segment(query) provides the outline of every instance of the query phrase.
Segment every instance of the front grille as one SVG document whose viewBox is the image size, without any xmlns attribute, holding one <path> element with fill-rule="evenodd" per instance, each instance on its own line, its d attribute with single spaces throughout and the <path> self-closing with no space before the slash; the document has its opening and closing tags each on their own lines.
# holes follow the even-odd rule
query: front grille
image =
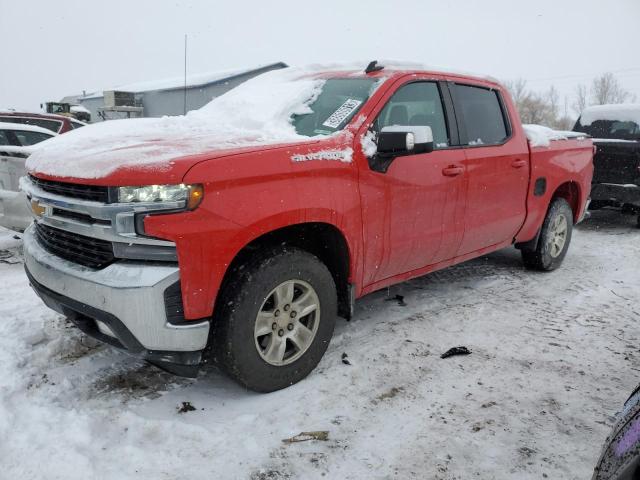
<svg viewBox="0 0 640 480">
<path fill-rule="evenodd" d="M 92 268 L 99 269 L 104 267 L 113 262 L 115 258 L 113 252 L 113 248 L 111 242 L 106 241 L 84 236 L 36 223 L 35 228 L 36 237 L 40 244 L 49 252 L 67 260 Z"/>
<path fill-rule="evenodd" d="M 68 210 L 61 209 L 57 208 L 53 208 L 53 215 L 55 216 L 62 217 L 90 224 L 111 225 L 111 221 L 107 220 L 97 219 L 90 216 L 90 215 Z"/>
<path fill-rule="evenodd" d="M 29 175 L 31 182 L 39 188 L 47 192 L 78 199 L 87 200 L 105 203 L 109 203 L 109 188 L 104 186 L 84 185 L 46 180 L 40 179 L 34 176 Z"/>
</svg>

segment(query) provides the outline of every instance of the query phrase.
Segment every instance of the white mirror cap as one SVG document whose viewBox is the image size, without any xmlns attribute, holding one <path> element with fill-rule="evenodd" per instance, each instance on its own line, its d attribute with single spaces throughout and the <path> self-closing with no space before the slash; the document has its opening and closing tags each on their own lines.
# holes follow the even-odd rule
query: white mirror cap
<svg viewBox="0 0 640 480">
<path fill-rule="evenodd" d="M 429 143 L 433 142 L 433 135 L 432 130 L 430 126 L 404 126 L 394 125 L 392 126 L 387 126 L 382 128 L 381 132 L 404 132 L 413 134 L 414 140 L 414 144 L 420 144 Z"/>
</svg>

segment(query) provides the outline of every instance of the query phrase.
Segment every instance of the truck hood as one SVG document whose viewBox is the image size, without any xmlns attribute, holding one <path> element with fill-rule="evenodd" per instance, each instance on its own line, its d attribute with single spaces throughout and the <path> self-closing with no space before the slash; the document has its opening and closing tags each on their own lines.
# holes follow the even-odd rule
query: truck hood
<svg viewBox="0 0 640 480">
<path fill-rule="evenodd" d="M 118 186 L 136 184 L 161 184 L 180 183 L 189 169 L 201 161 L 273 149 L 295 144 L 314 144 L 319 140 L 300 136 L 286 138 L 270 137 L 258 132 L 239 135 L 228 132 L 169 132 L 160 127 L 163 119 L 141 119 L 128 121 L 113 121 L 83 128 L 60 136 L 50 141 L 42 148 L 34 148 L 27 160 L 27 169 L 30 173 L 46 179 L 98 185 Z M 125 125 L 129 128 L 134 128 L 135 134 L 121 132 Z M 140 124 L 152 131 L 141 132 Z M 113 124 L 120 124 L 116 130 Z"/>
<path fill-rule="evenodd" d="M 299 136 L 290 121 L 293 115 L 310 113 L 308 105 L 321 91 L 324 80 L 310 76 L 298 69 L 289 68 L 265 73 L 243 83 L 199 109 L 182 116 L 117 120 L 96 123 L 59 136 L 47 142 L 46 146 L 35 151 L 27 161 L 27 169 L 38 176 L 79 181 L 85 183 L 104 184 L 116 182 L 158 183 L 180 182 L 186 171 L 198 161 L 218 156 L 267 148 L 272 145 L 283 145 L 310 141 L 309 137 Z"/>
<path fill-rule="evenodd" d="M 163 122 L 169 119 L 137 119 L 124 121 L 112 121 L 83 128 L 47 141 L 45 147 L 33 149 L 26 163 L 27 169 L 30 173 L 46 179 L 98 185 L 165 184 L 180 183 L 189 169 L 201 161 L 279 148 L 295 144 L 314 144 L 319 140 L 296 135 L 282 136 L 268 136 L 259 132 L 219 132 L 167 131 Z M 132 129 L 135 133 L 127 133 L 126 129 Z"/>
</svg>

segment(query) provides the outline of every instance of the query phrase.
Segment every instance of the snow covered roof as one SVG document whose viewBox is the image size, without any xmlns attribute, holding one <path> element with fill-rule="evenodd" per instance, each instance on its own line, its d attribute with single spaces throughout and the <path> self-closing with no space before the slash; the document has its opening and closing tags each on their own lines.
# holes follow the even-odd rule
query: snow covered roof
<svg viewBox="0 0 640 480">
<path fill-rule="evenodd" d="M 209 84 L 227 81 L 238 76 L 245 75 L 256 71 L 268 69 L 278 69 L 287 67 L 286 63 L 280 62 L 243 69 L 226 70 L 202 73 L 188 75 L 186 81 L 187 88 L 209 85 Z M 169 90 L 183 88 L 185 84 L 185 78 L 183 77 L 173 77 L 164 79 L 138 82 L 117 86 L 83 96 L 78 97 L 80 100 L 84 99 L 99 98 L 103 97 L 104 91 L 113 90 L 138 93 L 150 91 Z"/>
<path fill-rule="evenodd" d="M 38 126 L 19 123 L 0 122 L 0 130 L 24 131 L 28 131 L 41 133 L 46 134 L 50 136 L 54 136 L 57 134 L 50 130 Z"/>
<path fill-rule="evenodd" d="M 630 121 L 640 125 L 640 104 L 611 104 L 607 105 L 601 105 L 589 107 L 584 110 L 580 118 L 580 124 L 583 126 L 589 126 L 594 122 L 599 120 L 614 121 Z"/>
<path fill-rule="evenodd" d="M 85 113 L 91 113 L 87 108 L 81 105 L 73 105 L 70 107 L 70 111 L 74 113 L 80 112 Z"/>
</svg>

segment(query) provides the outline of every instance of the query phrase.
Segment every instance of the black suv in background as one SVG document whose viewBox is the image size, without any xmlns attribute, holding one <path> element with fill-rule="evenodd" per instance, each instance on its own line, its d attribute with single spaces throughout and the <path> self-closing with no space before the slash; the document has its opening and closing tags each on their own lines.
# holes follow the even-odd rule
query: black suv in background
<svg viewBox="0 0 640 480">
<path fill-rule="evenodd" d="M 594 171 L 590 209 L 594 210 L 606 206 L 618 207 L 629 213 L 638 215 L 638 224 L 640 228 L 640 104 L 620 104 L 595 106 L 584 109 L 573 130 L 589 134 L 592 138 L 597 151 L 594 157 Z"/>
</svg>

